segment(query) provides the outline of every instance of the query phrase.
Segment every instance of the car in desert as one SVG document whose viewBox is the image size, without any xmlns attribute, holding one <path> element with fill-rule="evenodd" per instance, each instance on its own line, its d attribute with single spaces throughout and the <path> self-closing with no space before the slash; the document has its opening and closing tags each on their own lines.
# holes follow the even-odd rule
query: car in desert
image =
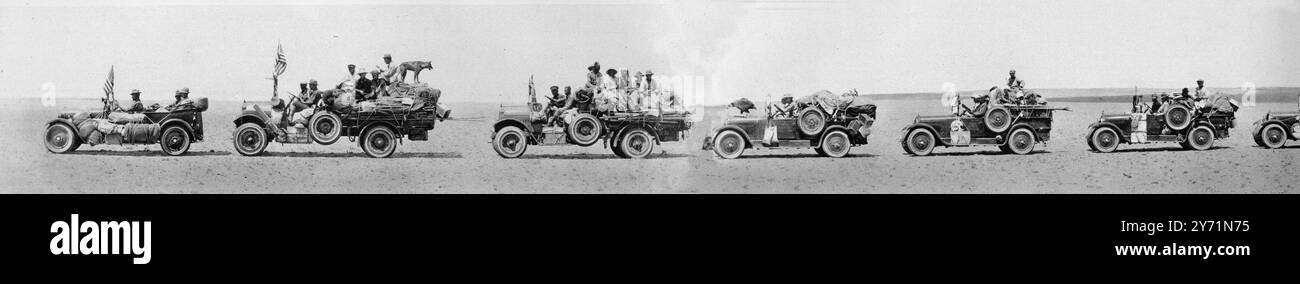
<svg viewBox="0 0 1300 284">
<path fill-rule="evenodd" d="M 445 107 L 438 104 L 436 98 L 426 101 L 419 101 L 409 98 L 384 97 L 374 100 L 380 106 L 370 107 L 342 107 L 331 106 L 324 98 L 311 107 L 313 112 L 304 124 L 296 123 L 284 117 L 293 115 L 273 108 L 273 102 L 244 102 L 241 113 L 233 120 L 236 127 L 232 139 L 237 152 L 246 157 L 263 154 L 271 141 L 286 144 L 308 144 L 331 145 L 343 137 L 354 139 L 366 155 L 376 158 L 386 158 L 394 154 L 402 139 L 414 141 L 428 141 L 429 131 L 434 129 L 437 123 L 447 118 L 450 113 Z M 297 97 L 291 97 L 289 101 L 296 101 Z M 349 92 L 342 95 L 353 96 Z"/>
<path fill-rule="evenodd" d="M 47 150 L 54 153 L 67 153 L 77 150 L 82 144 L 133 145 L 144 145 L 159 144 L 164 155 L 177 156 L 187 153 L 192 143 L 203 141 L 204 137 L 203 117 L 202 113 L 207 109 L 207 98 L 197 98 L 191 107 L 178 108 L 170 111 L 164 109 L 133 114 L 121 112 L 102 111 L 88 112 L 62 112 L 55 119 L 48 122 L 44 135 L 44 145 Z"/>
<path fill-rule="evenodd" d="M 693 124 L 690 111 L 663 108 L 649 108 L 639 111 L 594 111 L 588 102 L 577 102 L 578 106 L 571 111 L 571 117 L 551 126 L 547 117 L 539 115 L 546 107 L 534 99 L 524 105 L 500 105 L 490 142 L 498 155 L 504 158 L 518 158 L 524 154 L 529 145 L 544 146 L 566 146 L 573 145 L 587 147 L 602 141 L 617 157 L 638 159 L 649 157 L 660 142 L 672 142 L 684 140 Z"/>
<path fill-rule="evenodd" d="M 996 146 L 1005 153 L 1011 153 L 1024 155 L 1032 153 L 1036 144 L 1049 142 L 1054 111 L 1070 109 L 1043 105 L 992 104 L 982 116 L 962 115 L 916 116 L 913 123 L 902 129 L 903 136 L 900 141 L 905 152 L 917 156 L 930 155 L 937 146 L 952 147 L 987 146 Z"/>
<path fill-rule="evenodd" d="M 1210 108 L 1198 108 L 1191 101 L 1178 99 L 1168 102 L 1160 110 L 1132 112 L 1117 114 L 1102 114 L 1098 121 L 1088 126 L 1086 141 L 1091 150 L 1103 153 L 1114 152 L 1120 144 L 1177 143 L 1184 149 L 1206 150 L 1211 148 L 1216 140 L 1229 138 L 1231 128 L 1235 127 L 1235 105 L 1228 111 L 1215 111 Z M 1135 104 L 1141 100 L 1135 99 Z"/>
<path fill-rule="evenodd" d="M 839 158 L 847 156 L 853 146 L 867 145 L 876 116 L 876 105 L 865 98 L 850 95 L 852 99 L 833 102 L 815 95 L 810 98 L 813 103 L 808 103 L 786 115 L 779 111 L 774 112 L 770 105 L 764 117 L 735 117 L 726 119 L 721 126 L 713 130 L 703 141 L 703 150 L 711 150 L 719 157 L 726 159 L 734 159 L 740 157 L 746 149 L 812 148 L 819 156 Z"/>
<path fill-rule="evenodd" d="M 1252 128 L 1253 140 L 1261 147 L 1272 149 L 1283 147 L 1288 140 L 1300 140 L 1300 112 L 1296 111 L 1290 111 L 1286 112 L 1269 112 L 1261 119 L 1253 123 Z"/>
</svg>

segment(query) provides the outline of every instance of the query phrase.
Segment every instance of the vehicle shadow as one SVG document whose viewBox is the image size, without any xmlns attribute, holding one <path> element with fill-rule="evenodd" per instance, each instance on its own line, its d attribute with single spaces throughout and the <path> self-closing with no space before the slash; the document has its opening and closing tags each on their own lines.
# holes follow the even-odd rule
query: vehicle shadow
<svg viewBox="0 0 1300 284">
<path fill-rule="evenodd" d="M 556 159 L 579 160 L 603 160 L 608 159 L 612 160 L 621 159 L 625 159 L 612 154 L 543 154 L 539 155 L 525 155 L 518 158 L 521 159 Z M 645 159 L 666 159 L 691 157 L 691 155 L 681 154 L 652 154 Z"/>
<path fill-rule="evenodd" d="M 779 154 L 761 155 L 763 154 L 754 155 L 744 154 L 736 159 L 809 159 L 814 158 L 837 159 L 866 158 L 871 158 L 878 157 L 878 155 L 870 154 L 851 154 L 844 156 L 846 157 L 838 158 L 824 157 L 814 153 L 810 153 L 806 154 Z M 714 153 L 709 153 L 709 155 L 716 157 Z"/>
<path fill-rule="evenodd" d="M 328 152 L 264 152 L 262 155 L 252 157 L 278 157 L 301 158 L 371 158 L 364 153 L 356 152 L 357 153 L 350 152 L 346 153 Z M 439 159 L 458 158 L 464 157 L 460 153 L 450 152 L 443 153 L 421 152 L 400 152 L 392 154 L 389 158 L 435 158 Z"/>
<path fill-rule="evenodd" d="M 75 151 L 66 153 L 64 154 L 71 155 L 104 156 L 121 156 L 144 157 L 156 156 L 159 157 L 171 157 L 159 150 L 147 150 L 125 151 L 99 150 L 93 151 Z M 233 154 L 227 151 L 204 151 L 202 152 L 188 152 L 182 155 L 175 157 L 200 156 L 225 156 Z"/>
<path fill-rule="evenodd" d="M 1149 148 L 1139 148 L 1117 149 L 1111 153 L 1133 153 L 1156 152 L 1196 152 L 1199 150 L 1185 149 L 1175 144 L 1171 147 Z M 1209 149 L 1203 151 L 1212 151 L 1224 149 L 1230 149 L 1233 147 L 1221 146 L 1214 146 Z M 1093 150 L 1088 150 L 1089 152 L 1094 153 L 1101 153 Z"/>
<path fill-rule="evenodd" d="M 949 152 L 941 153 L 933 152 L 926 156 L 919 156 L 921 157 L 933 156 L 938 157 L 949 156 L 953 157 L 968 156 L 979 156 L 983 155 L 992 156 L 1005 156 L 1003 155 L 1017 156 L 1017 154 L 1009 153 L 1005 153 L 999 150 L 993 150 L 991 151 L 965 152 Z M 1053 153 L 1050 151 L 1044 151 L 1036 150 L 1028 154 L 1028 156 L 1046 154 Z M 914 155 L 907 155 L 913 157 L 919 157 Z"/>
</svg>

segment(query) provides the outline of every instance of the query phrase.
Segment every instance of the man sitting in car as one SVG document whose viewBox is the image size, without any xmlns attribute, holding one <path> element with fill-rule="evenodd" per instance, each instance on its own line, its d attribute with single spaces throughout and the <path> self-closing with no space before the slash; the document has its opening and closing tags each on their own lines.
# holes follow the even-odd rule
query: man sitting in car
<svg viewBox="0 0 1300 284">
<path fill-rule="evenodd" d="M 989 98 L 988 94 L 984 93 L 978 93 L 972 96 L 972 100 L 976 105 L 975 109 L 966 108 L 964 104 L 962 106 L 964 109 L 963 115 L 967 115 L 973 117 L 981 117 L 988 111 Z"/>
</svg>

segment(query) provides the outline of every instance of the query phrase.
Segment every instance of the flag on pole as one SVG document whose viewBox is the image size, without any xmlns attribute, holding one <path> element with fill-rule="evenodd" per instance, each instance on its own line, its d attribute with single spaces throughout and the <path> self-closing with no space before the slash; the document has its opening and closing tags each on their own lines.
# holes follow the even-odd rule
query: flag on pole
<svg viewBox="0 0 1300 284">
<path fill-rule="evenodd" d="M 283 73 L 286 69 L 287 65 L 287 61 L 283 51 L 282 45 L 277 44 L 277 53 L 274 72 L 273 77 L 277 77 Z"/>
<path fill-rule="evenodd" d="M 110 72 L 104 85 L 104 89 L 106 97 L 111 99 L 113 93 L 114 87 L 114 73 L 112 65 L 110 68 Z"/>
</svg>

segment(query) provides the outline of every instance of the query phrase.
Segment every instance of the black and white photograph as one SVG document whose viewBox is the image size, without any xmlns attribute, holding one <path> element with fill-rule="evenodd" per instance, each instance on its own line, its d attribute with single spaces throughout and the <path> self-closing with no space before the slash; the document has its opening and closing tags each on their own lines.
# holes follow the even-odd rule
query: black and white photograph
<svg viewBox="0 0 1300 284">
<path fill-rule="evenodd" d="M 1251 202 L 1283 203 L 1299 193 L 1300 121 L 1300 0 L 1131 0 L 869 0 L 375 0 L 116 0 L 18 1 L 0 0 L 0 132 L 0 199 L 8 199 L 13 214 L 33 213 L 41 243 L 29 244 L 56 261 L 83 261 L 61 255 L 109 251 L 78 244 L 77 235 L 101 221 L 140 221 L 169 214 L 200 214 L 198 208 L 242 208 L 255 221 L 287 217 L 272 204 L 295 204 L 307 212 L 394 215 L 361 207 L 417 213 L 412 200 L 481 209 L 495 197 L 522 204 L 494 214 L 561 214 L 539 209 L 595 207 L 646 214 L 628 200 L 590 195 L 672 195 L 638 202 L 677 204 L 704 222 L 728 206 L 759 208 L 747 198 L 829 210 L 830 203 L 863 208 L 886 204 L 947 216 L 978 207 L 1043 209 L 1038 215 L 1069 214 L 1099 247 L 1085 250 L 1115 258 L 1130 253 L 1124 242 L 1143 244 L 1169 236 L 1203 240 L 1194 230 L 1215 231 L 1214 240 L 1235 240 L 1229 250 L 1206 248 L 1206 258 L 1159 256 L 1126 258 L 1196 262 L 1252 257 L 1246 243 L 1296 223 L 1296 218 L 1248 223 L 1283 209 Z M 1066 209 L 1084 208 L 1089 199 L 1116 210 L 1102 213 Z M 120 201 L 144 206 L 124 214 L 105 204 Z M 158 245 L 183 246 L 173 230 Z M 1236 198 L 1231 207 L 1191 206 Z M 883 216 L 833 216 L 864 223 Z M 1167 211 L 1142 207 L 1138 203 L 1178 207 Z M 1071 232 L 1061 224 L 1030 225 Z M 979 206 L 963 198 L 1006 204 Z M 278 238 L 297 232 L 271 229 Z M 151 261 L 168 263 L 166 253 Z"/>
</svg>

